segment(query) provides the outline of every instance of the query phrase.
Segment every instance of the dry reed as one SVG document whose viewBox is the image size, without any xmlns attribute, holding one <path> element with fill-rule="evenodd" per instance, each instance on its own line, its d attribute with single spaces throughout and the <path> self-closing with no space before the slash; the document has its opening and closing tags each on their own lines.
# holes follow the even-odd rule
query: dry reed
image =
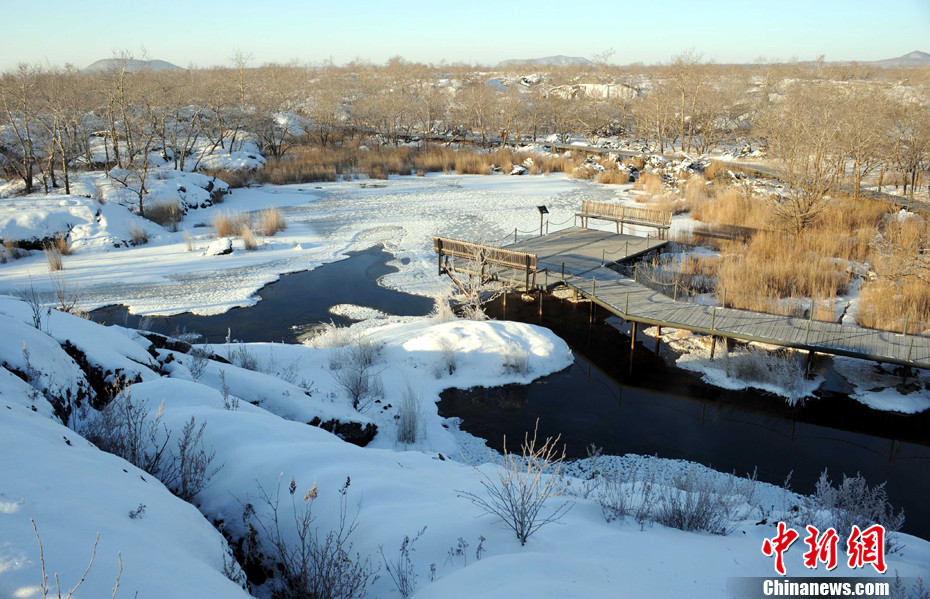
<svg viewBox="0 0 930 599">
<path fill-rule="evenodd" d="M 287 225 L 281 210 L 276 208 L 268 208 L 261 211 L 260 215 L 261 221 L 261 231 L 264 236 L 273 236 L 279 231 L 285 230 Z"/>
</svg>

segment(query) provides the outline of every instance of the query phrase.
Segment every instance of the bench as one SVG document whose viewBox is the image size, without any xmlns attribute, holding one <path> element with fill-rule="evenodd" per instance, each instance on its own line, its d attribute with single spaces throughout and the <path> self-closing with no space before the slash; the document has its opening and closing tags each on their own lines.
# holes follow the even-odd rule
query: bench
<svg viewBox="0 0 930 599">
<path fill-rule="evenodd" d="M 657 229 L 660 239 L 665 239 L 671 224 L 672 212 L 642 207 L 636 207 L 584 200 L 580 212 L 575 213 L 575 223 L 580 216 L 583 228 L 587 228 L 589 218 L 615 222 L 617 226 L 617 233 L 623 233 L 623 224 L 652 227 Z"/>
</svg>

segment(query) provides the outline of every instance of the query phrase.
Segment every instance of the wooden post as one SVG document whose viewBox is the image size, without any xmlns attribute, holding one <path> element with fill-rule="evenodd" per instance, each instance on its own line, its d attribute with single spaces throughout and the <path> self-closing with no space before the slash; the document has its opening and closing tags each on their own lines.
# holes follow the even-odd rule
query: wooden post
<svg viewBox="0 0 930 599">
<path fill-rule="evenodd" d="M 635 349 L 635 345 L 636 333 L 637 325 L 636 321 L 632 321 L 631 344 L 631 352 Z"/>
<path fill-rule="evenodd" d="M 678 293 L 678 284 L 676 279 L 674 286 L 674 291 L 673 300 L 676 301 L 677 301 Z"/>
<path fill-rule="evenodd" d="M 539 309 L 538 314 L 541 320 L 542 317 L 543 307 L 543 293 L 541 290 L 539 293 Z"/>
<path fill-rule="evenodd" d="M 712 308 L 712 313 L 711 328 L 712 334 L 715 329 L 715 324 L 716 308 Z"/>
<path fill-rule="evenodd" d="M 506 315 L 506 314 L 507 295 L 506 290 L 503 294 L 502 302 L 504 315 Z"/>
<path fill-rule="evenodd" d="M 710 352 L 710 360 L 714 359 L 715 348 L 717 337 L 714 335 L 712 335 L 711 349 Z"/>
<path fill-rule="evenodd" d="M 657 353 L 658 354 L 660 342 L 661 334 L 661 325 L 657 325 L 657 329 L 655 347 L 655 353 Z"/>
<path fill-rule="evenodd" d="M 809 320 L 807 325 L 807 329 L 805 339 L 805 344 L 808 344 L 811 325 L 813 320 L 814 310 L 814 301 L 812 300 Z"/>
<path fill-rule="evenodd" d="M 525 257 L 526 271 L 526 275 L 525 288 L 527 292 L 529 292 L 530 286 L 530 255 L 526 253 Z"/>
<path fill-rule="evenodd" d="M 593 297 L 596 296 L 596 276 L 593 277 L 592 294 L 592 300 L 593 302 Z"/>
<path fill-rule="evenodd" d="M 514 233 L 514 242 L 516 245 L 517 241 L 517 228 L 515 228 Z"/>
<path fill-rule="evenodd" d="M 565 264 L 566 263 L 562 262 L 561 271 L 561 280 L 564 284 L 565 278 Z"/>
<path fill-rule="evenodd" d="M 909 314 L 906 314 L 905 323 L 903 328 L 902 335 L 906 335 L 907 333 L 908 326 L 909 320 Z"/>
<path fill-rule="evenodd" d="M 442 276 L 442 256 L 443 258 L 442 251 L 442 238 L 437 239 L 438 259 L 438 276 Z"/>
<path fill-rule="evenodd" d="M 906 359 L 906 361 L 910 362 L 911 360 L 911 355 L 914 343 L 914 337 L 911 337 L 911 339 Z"/>
</svg>

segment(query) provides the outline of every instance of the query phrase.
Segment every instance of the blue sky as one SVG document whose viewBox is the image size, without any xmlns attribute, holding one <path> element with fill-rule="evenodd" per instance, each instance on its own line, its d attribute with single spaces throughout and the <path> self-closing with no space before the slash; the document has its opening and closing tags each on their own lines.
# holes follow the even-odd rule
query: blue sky
<svg viewBox="0 0 930 599">
<path fill-rule="evenodd" d="M 252 55 L 252 65 L 273 62 L 319 63 L 329 59 L 341 64 L 356 58 L 380 63 L 397 54 L 411 61 L 492 64 L 511 58 L 531 58 L 558 54 L 586 57 L 613 48 L 612 63 L 663 62 L 690 48 L 717 62 L 752 62 L 761 57 L 770 60 L 810 60 L 824 54 L 828 60 L 872 60 L 895 57 L 914 50 L 930 51 L 930 0 L 774 0 L 766 3 L 750 0 L 666 1 L 584 0 L 567 1 L 445 0 L 396 2 L 339 0 L 291 2 L 270 0 L 174 1 L 95 0 L 92 4 L 67 0 L 0 0 L 0 11 L 6 24 L 0 40 L 0 71 L 10 70 L 19 62 L 84 66 L 124 49 L 184 66 L 226 64 L 237 49 Z"/>
</svg>

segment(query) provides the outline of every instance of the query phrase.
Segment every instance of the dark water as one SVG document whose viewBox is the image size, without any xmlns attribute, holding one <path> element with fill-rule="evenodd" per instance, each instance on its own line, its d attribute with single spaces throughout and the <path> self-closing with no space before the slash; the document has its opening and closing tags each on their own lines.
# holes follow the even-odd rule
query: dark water
<svg viewBox="0 0 930 599">
<path fill-rule="evenodd" d="M 346 259 L 311 270 L 284 275 L 277 281 L 267 285 L 257 292 L 260 301 L 253 306 L 233 309 L 217 316 L 199 316 L 188 313 L 167 317 L 153 317 L 148 324 L 150 330 L 167 334 L 183 331 L 200 333 L 204 342 L 212 343 L 224 341 L 229 330 L 233 339 L 246 342 L 272 341 L 277 342 L 295 342 L 300 334 L 322 323 L 351 324 L 351 320 L 329 313 L 329 307 L 339 304 L 352 304 L 374 308 L 390 314 L 402 316 L 418 316 L 428 314 L 435 304 L 432 299 L 387 289 L 377 284 L 378 278 L 398 270 L 386 263 L 393 258 L 380 245 L 360 252 L 351 252 Z M 128 314 L 125 306 L 109 306 L 90 312 L 91 319 L 106 324 L 117 324 L 136 328 L 142 318 Z"/>
<path fill-rule="evenodd" d="M 491 316 L 546 325 L 568 342 L 577 358 L 570 368 L 527 385 L 494 389 L 450 390 L 443 394 L 439 407 L 441 415 L 462 417 L 462 428 L 500 449 L 503 435 L 519 439 L 539 419 L 542 436 L 561 434 L 572 457 L 584 457 L 586 445 L 593 443 L 609 454 L 633 453 L 691 460 L 743 475 L 757 467 L 760 480 L 780 484 L 792 470 L 792 489 L 808 494 L 823 468 L 828 468 L 834 481 L 860 472 L 872 483 L 886 481 L 892 502 L 907 512 L 906 531 L 930 539 L 930 512 L 925 505 L 930 489 L 930 414 L 908 416 L 871 410 L 838 392 L 829 392 L 801 407 L 789 408 L 782 399 L 756 390 L 728 391 L 709 386 L 692 373 L 674 368 L 654 353 L 654 339 L 640 337 L 632 353 L 629 338 L 601 320 L 606 314 L 597 311 L 594 325 L 589 324 L 590 306 L 545 297 L 541 319 L 537 303 L 527 304 L 510 295 L 505 313 L 499 300 L 489 308 Z M 182 330 L 200 332 L 208 343 L 222 341 L 230 328 L 234 339 L 246 341 L 295 341 L 300 332 L 330 321 L 342 325 L 351 321 L 329 314 L 329 306 L 345 303 L 367 306 L 396 315 L 422 315 L 432 310 L 433 300 L 381 288 L 376 279 L 392 271 L 389 254 L 378 246 L 313 270 L 286 275 L 257 292 L 261 299 L 256 305 L 209 317 L 185 314 L 151 321 L 152 330 L 167 333 Z M 128 315 L 124 307 L 108 307 L 91 313 L 96 321 L 137 326 L 140 318 Z"/>
<path fill-rule="evenodd" d="M 655 340 L 638 335 L 635 350 L 630 352 L 630 338 L 599 319 L 607 314 L 598 312 L 595 324 L 589 325 L 590 306 L 549 298 L 544 302 L 542 323 L 568 341 L 577 356 L 572 367 L 528 385 L 493 389 L 448 390 L 439 403 L 440 415 L 462 417 L 462 428 L 501 450 L 503 437 L 520 438 L 538 422 L 541 436 L 561 435 L 571 457 L 585 457 L 585 447 L 592 442 L 609 454 L 632 453 L 691 460 L 725 471 L 746 474 L 757 468 L 759 480 L 779 484 L 793 471 L 791 488 L 809 494 L 824 467 L 834 482 L 860 473 L 872 484 L 885 481 L 893 505 L 906 509 L 905 531 L 930 539 L 930 511 L 925 500 L 930 494 L 930 414 L 904 415 L 874 411 L 838 393 L 828 392 L 800 407 L 788 407 L 782 398 L 756 390 L 728 391 L 708 385 L 693 374 L 667 365 L 655 352 Z M 505 317 L 539 324 L 538 303 L 526 304 L 510 295 Z M 496 318 L 505 316 L 499 301 L 489 310 Z"/>
</svg>

